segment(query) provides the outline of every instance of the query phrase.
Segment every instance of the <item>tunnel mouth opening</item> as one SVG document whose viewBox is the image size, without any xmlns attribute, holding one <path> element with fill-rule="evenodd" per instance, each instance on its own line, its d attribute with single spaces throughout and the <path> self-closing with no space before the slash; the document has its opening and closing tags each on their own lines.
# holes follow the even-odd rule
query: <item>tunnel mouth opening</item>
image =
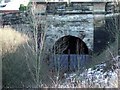
<svg viewBox="0 0 120 90">
<path fill-rule="evenodd" d="M 65 36 L 61 38 L 56 41 L 53 47 L 53 49 L 52 49 L 55 54 L 80 54 L 78 55 L 82 54 L 86 54 L 84 55 L 89 54 L 89 50 L 86 44 L 79 38 L 74 36 L 68 35 L 69 36 Z"/>
<path fill-rule="evenodd" d="M 56 72 L 69 73 L 74 72 L 80 70 L 82 70 L 88 66 L 89 61 L 90 63 L 91 58 L 89 52 L 89 50 L 86 44 L 79 38 L 74 36 L 69 35 L 67 36 L 61 37 L 61 38 L 57 40 L 53 46 L 52 50 L 52 54 L 50 58 L 50 62 L 49 67 L 50 65 L 49 69 L 54 71 Z"/>
</svg>

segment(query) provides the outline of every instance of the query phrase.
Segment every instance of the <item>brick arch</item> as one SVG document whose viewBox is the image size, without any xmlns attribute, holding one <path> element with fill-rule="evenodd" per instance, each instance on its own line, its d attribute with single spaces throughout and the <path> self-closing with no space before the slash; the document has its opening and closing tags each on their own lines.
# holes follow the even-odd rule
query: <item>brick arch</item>
<svg viewBox="0 0 120 90">
<path fill-rule="evenodd" d="M 89 54 L 89 50 L 86 44 L 83 40 L 78 37 L 70 35 L 65 35 L 67 36 L 63 36 L 55 41 L 55 42 L 52 49 L 54 52 L 54 53 L 59 54 Z"/>
</svg>

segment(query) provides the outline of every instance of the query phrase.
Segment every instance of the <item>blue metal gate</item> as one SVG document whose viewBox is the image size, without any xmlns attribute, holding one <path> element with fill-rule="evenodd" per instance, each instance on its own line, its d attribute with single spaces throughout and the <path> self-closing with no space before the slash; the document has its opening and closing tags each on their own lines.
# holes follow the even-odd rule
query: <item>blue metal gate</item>
<svg viewBox="0 0 120 90">
<path fill-rule="evenodd" d="M 65 54 L 60 54 L 62 55 L 58 54 L 53 55 L 51 57 L 50 64 L 50 68 L 55 69 L 53 70 L 60 71 L 62 70 L 65 71 L 63 70 L 68 71 L 77 71 L 79 68 L 79 70 L 85 68 L 87 64 L 91 61 L 91 56 L 89 55 L 84 55 L 70 54 L 71 55 Z"/>
</svg>

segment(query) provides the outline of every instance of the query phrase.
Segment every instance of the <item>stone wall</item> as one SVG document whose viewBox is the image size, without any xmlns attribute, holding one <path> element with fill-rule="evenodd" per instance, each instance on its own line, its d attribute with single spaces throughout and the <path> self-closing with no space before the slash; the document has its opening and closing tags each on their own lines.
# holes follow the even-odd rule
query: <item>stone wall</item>
<svg viewBox="0 0 120 90">
<path fill-rule="evenodd" d="M 48 15 L 46 20 L 47 20 L 46 37 L 45 44 L 46 48 L 45 46 L 46 51 L 50 49 L 52 49 L 53 46 L 56 41 L 62 37 L 69 35 L 73 36 L 78 37 L 86 43 L 87 47 L 91 50 L 93 50 L 93 32 L 94 28 L 93 23 L 93 15 L 66 15 L 62 16 L 56 15 Z"/>
</svg>

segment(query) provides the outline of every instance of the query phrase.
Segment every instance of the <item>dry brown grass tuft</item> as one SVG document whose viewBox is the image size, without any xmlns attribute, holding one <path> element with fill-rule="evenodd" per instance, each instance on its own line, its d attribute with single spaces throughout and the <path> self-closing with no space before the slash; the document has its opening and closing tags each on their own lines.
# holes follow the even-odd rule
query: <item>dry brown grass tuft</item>
<svg viewBox="0 0 120 90">
<path fill-rule="evenodd" d="M 21 34 L 20 32 L 16 31 L 13 29 L 9 27 L 5 27 L 7 28 L 0 28 L 0 49 L 1 47 L 0 52 L 2 52 L 3 56 L 5 53 L 11 53 L 15 52 L 18 46 L 22 44 L 23 44 L 29 40 L 30 39 L 26 36 L 28 35 Z"/>
</svg>

